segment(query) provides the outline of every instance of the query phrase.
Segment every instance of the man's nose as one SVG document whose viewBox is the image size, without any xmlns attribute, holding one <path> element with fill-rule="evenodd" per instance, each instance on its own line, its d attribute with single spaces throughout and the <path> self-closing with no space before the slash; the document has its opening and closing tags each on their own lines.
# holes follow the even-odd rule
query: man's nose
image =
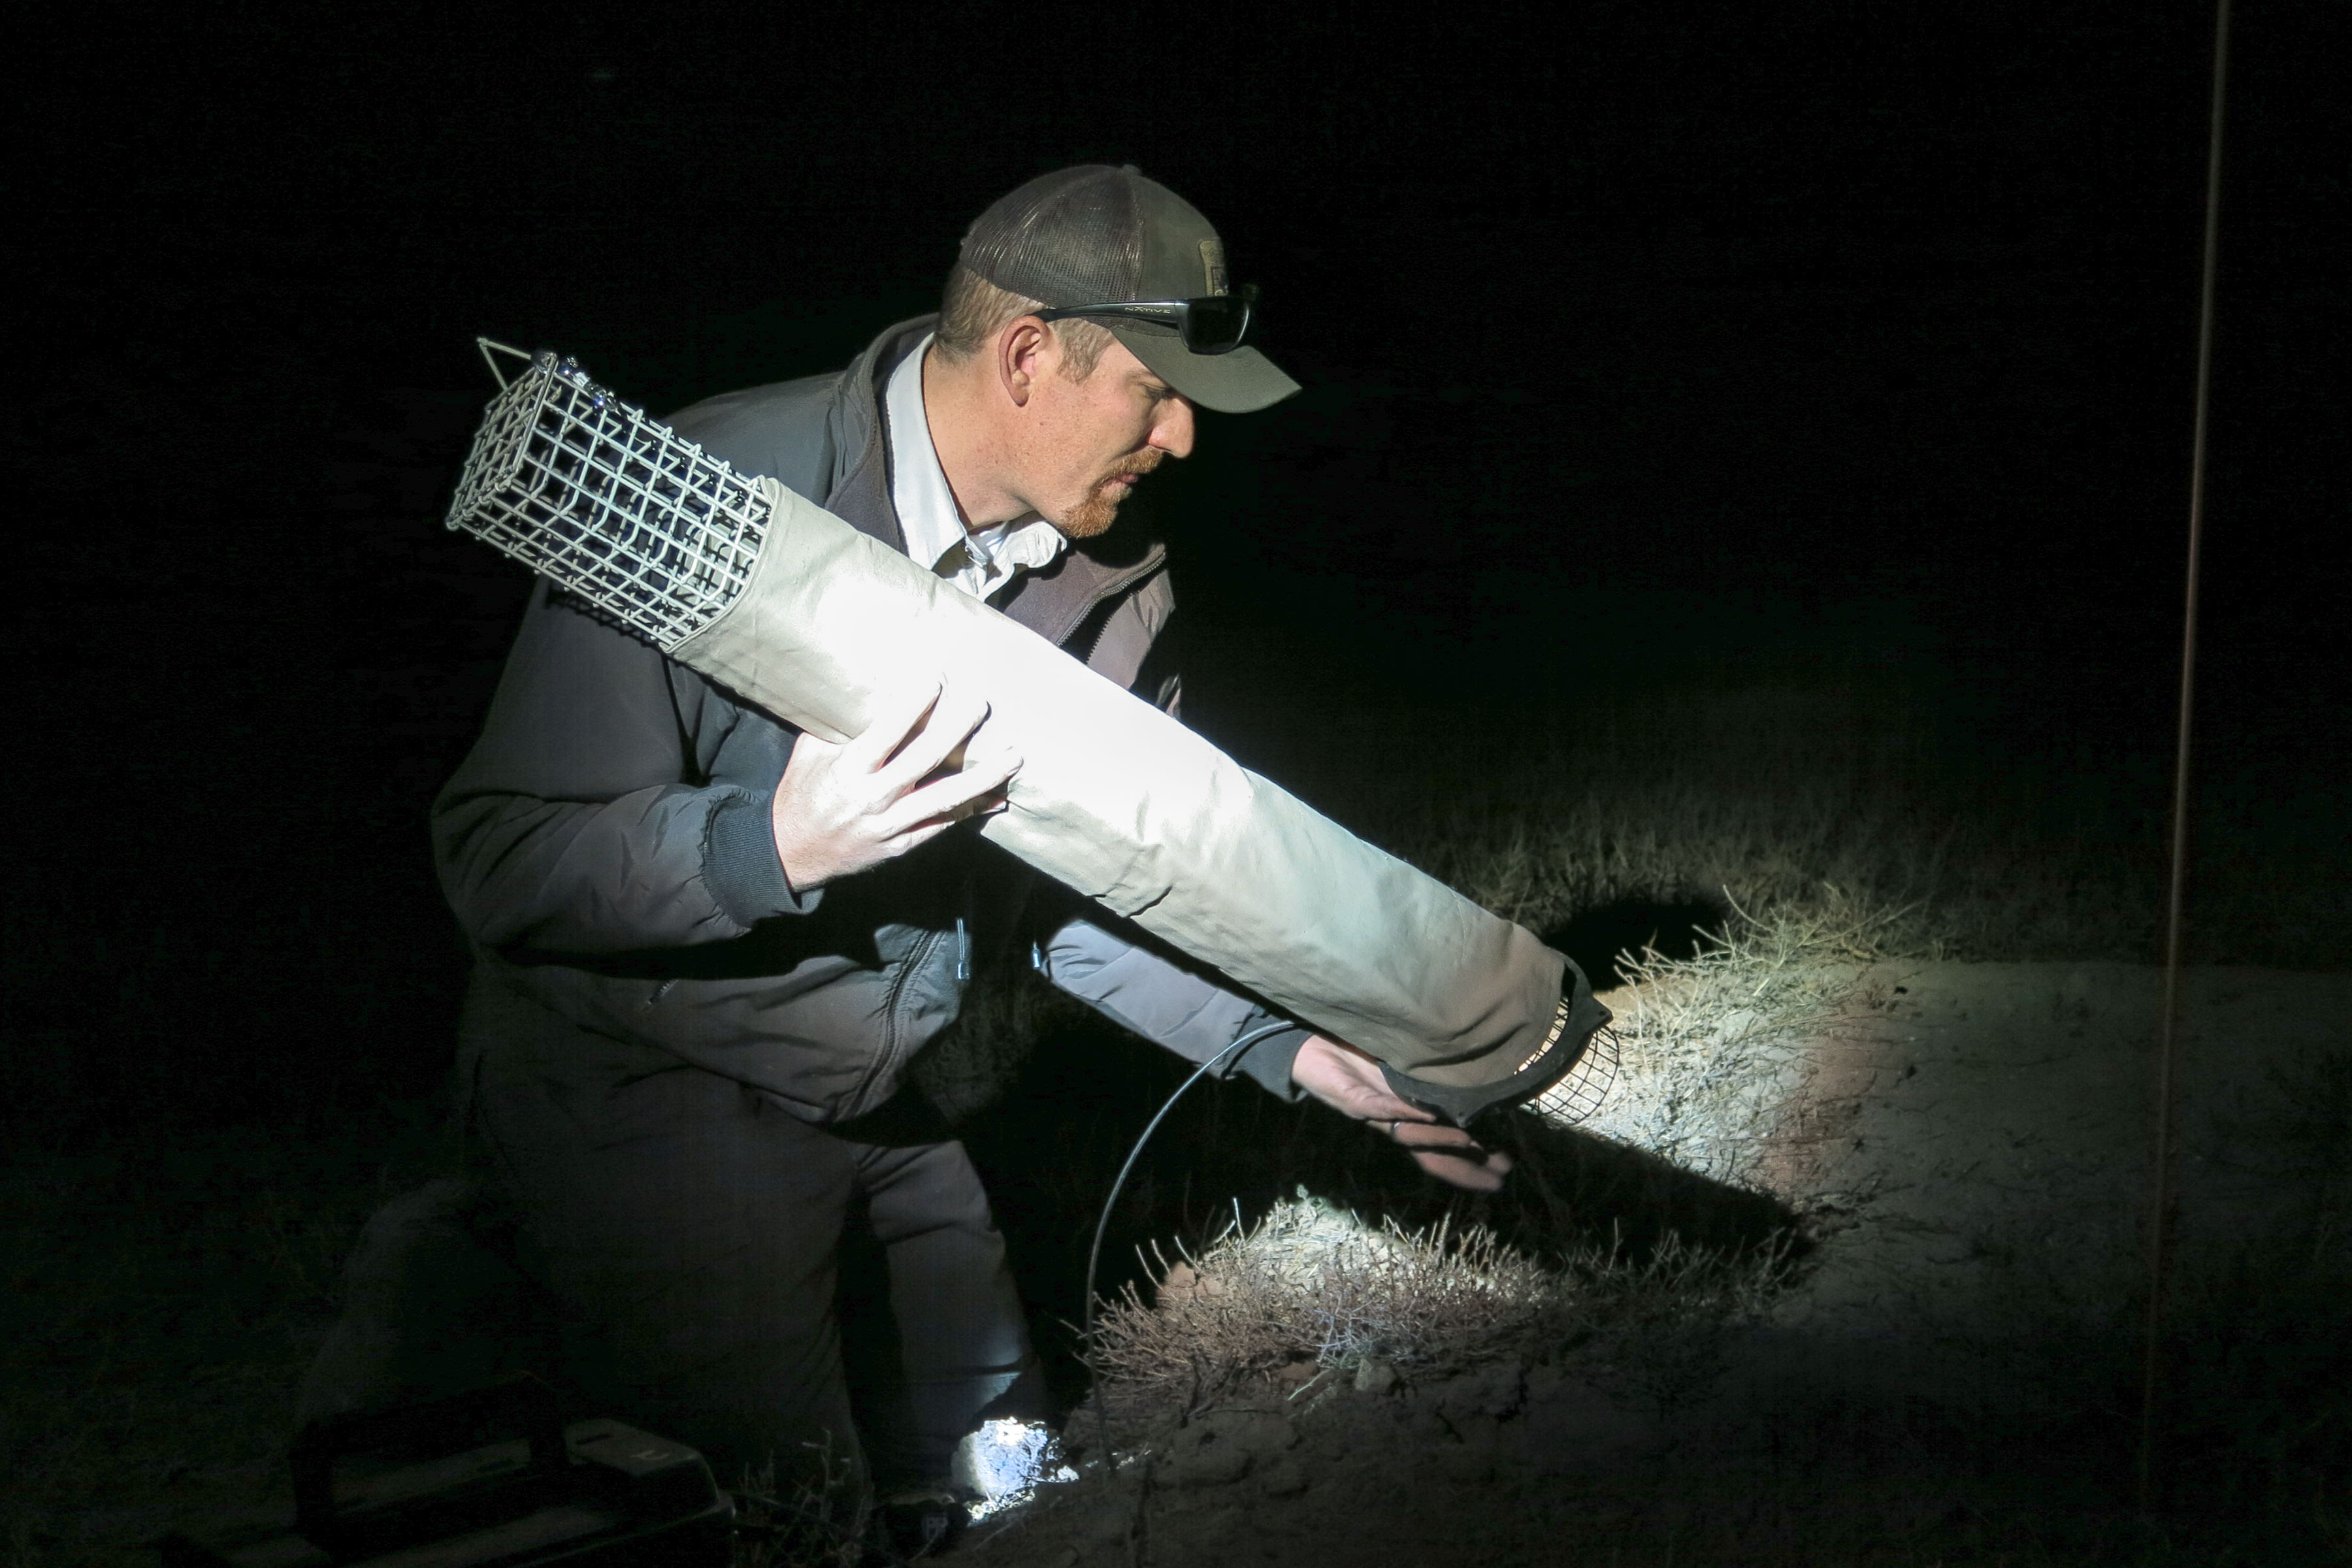
<svg viewBox="0 0 2352 1568">
<path fill-rule="evenodd" d="M 1160 404 L 1159 415 L 1148 438 L 1148 444 L 1179 459 L 1188 458 L 1193 447 L 1195 433 L 1195 411 L 1190 401 L 1181 396 L 1169 397 Z"/>
</svg>

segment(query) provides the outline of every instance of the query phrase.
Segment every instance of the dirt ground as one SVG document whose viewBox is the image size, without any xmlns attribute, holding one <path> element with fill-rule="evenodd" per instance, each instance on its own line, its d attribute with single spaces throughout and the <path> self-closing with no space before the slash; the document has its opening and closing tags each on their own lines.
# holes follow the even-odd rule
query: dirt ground
<svg viewBox="0 0 2352 1568">
<path fill-rule="evenodd" d="M 2184 1010 L 2177 1267 L 2168 1308 L 2159 1520 L 2149 1525 L 2133 1509 L 2149 1074 L 2158 975 L 2114 964 L 1876 964 L 1797 986 L 1843 999 L 1826 1026 L 1788 1030 L 1769 1005 L 1684 1005 L 1672 1030 L 1631 1031 L 1622 1081 L 1582 1135 L 1664 1155 L 1676 1204 L 1708 1186 L 1754 1209 L 1766 1193 L 1802 1237 L 1783 1287 L 1754 1321 L 1527 1344 L 1468 1365 L 1313 1372 L 1188 1402 L 1111 1401 L 1118 1472 L 1106 1479 L 1084 1408 L 1066 1432 L 1085 1478 L 973 1527 L 961 1558 L 982 1568 L 1269 1561 L 1316 1563 L 1896 1564 L 2352 1562 L 2352 975 L 2227 969 L 2193 972 Z M 32 1469 L 0 1479 L 0 1502 L 26 1505 L 0 1544 L 0 1562 L 145 1563 L 153 1534 L 281 1489 L 284 1396 L 317 1343 L 349 1226 L 284 1199 L 246 1200 L 292 1173 L 341 1190 L 315 1160 L 193 1145 L 163 1165 L 55 1162 L 7 1189 L 0 1217 L 47 1249 L 19 1271 L 30 1325 L 75 1302 L 79 1327 L 11 1337 L 16 1380 L 0 1429 Z M 142 1191 L 153 1236 L 86 1248 L 73 1239 Z M 301 1313 L 286 1309 L 289 1279 L 304 1280 Z M 362 1181 L 343 1221 L 373 1205 Z"/>
<path fill-rule="evenodd" d="M 1708 1348 L 1696 1373 L 1660 1381 L 1557 1347 L 1446 1375 L 1407 1380 L 1381 1365 L 1351 1379 L 1261 1386 L 1189 1413 L 1113 1405 L 1121 1472 L 1048 1490 L 1026 1511 L 975 1527 L 971 1560 L 994 1567 L 1258 1560 L 1349 1563 L 2256 1561 L 2347 1560 L 2343 1404 L 2313 1394 L 2337 1324 L 2314 1321 L 2295 1296 L 2341 1248 L 2352 976 L 2216 968 L 2189 975 L 2182 1012 L 2178 1191 L 2159 1523 L 2137 1521 L 2132 1504 L 2153 1057 L 2160 974 L 2121 964 L 1885 963 L 1859 971 L 1837 1021 L 1803 1037 L 1726 1042 L 1727 1072 L 1697 1084 L 1686 1067 L 1629 1055 L 1617 1097 L 1589 1130 L 1618 1138 L 1675 1122 L 1676 1159 L 1707 1177 L 1765 1188 L 1801 1218 L 1810 1247 L 1769 1312 Z M 1712 1125 L 1692 1125 L 1691 1104 L 1714 1108 Z"/>
</svg>

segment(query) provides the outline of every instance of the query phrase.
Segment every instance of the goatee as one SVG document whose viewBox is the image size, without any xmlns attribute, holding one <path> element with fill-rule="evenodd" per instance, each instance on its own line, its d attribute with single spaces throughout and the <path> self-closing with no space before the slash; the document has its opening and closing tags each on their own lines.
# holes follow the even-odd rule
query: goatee
<svg viewBox="0 0 2352 1568">
<path fill-rule="evenodd" d="M 1135 487 L 1121 481 L 1124 476 L 1147 474 L 1158 466 L 1164 455 L 1155 449 L 1128 462 L 1098 484 L 1087 498 L 1056 522 L 1057 529 L 1066 537 L 1074 540 L 1097 537 L 1112 527 L 1119 506 Z"/>
</svg>

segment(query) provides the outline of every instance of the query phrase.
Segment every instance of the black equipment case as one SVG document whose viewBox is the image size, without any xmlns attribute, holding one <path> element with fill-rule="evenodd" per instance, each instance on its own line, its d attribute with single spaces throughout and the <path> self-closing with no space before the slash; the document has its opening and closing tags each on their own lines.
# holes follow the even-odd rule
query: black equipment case
<svg viewBox="0 0 2352 1568">
<path fill-rule="evenodd" d="M 411 1407 L 341 1418 L 306 1430 L 292 1450 L 294 1517 L 260 1527 L 194 1537 L 174 1533 L 159 1543 L 164 1568 L 520 1568 L 561 1563 L 568 1568 L 631 1568 L 653 1564 L 728 1568 L 734 1510 L 698 1451 L 606 1419 L 563 1422 L 552 1393 L 535 1380 L 515 1379 L 490 1388 Z"/>
</svg>

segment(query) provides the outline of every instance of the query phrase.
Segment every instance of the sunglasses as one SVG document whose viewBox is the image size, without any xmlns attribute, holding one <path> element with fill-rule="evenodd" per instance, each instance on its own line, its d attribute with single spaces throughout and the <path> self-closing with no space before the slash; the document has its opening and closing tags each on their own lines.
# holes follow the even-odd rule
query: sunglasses
<svg viewBox="0 0 2352 1568">
<path fill-rule="evenodd" d="M 1178 329 L 1188 352 L 1203 355 L 1223 354 L 1241 346 L 1250 327 L 1258 296 L 1257 285 L 1244 283 L 1227 294 L 1177 300 L 1114 302 L 1045 310 L 1034 313 L 1043 322 L 1074 317 L 1129 319 Z"/>
</svg>

